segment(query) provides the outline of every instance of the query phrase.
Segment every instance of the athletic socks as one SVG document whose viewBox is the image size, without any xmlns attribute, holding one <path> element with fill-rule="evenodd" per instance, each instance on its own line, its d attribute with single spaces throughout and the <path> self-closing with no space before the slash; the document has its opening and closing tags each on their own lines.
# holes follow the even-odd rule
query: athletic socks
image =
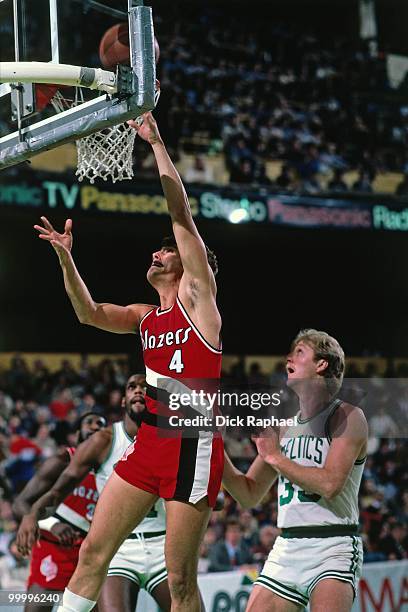
<svg viewBox="0 0 408 612">
<path fill-rule="evenodd" d="M 85 598 L 72 592 L 66 588 L 63 594 L 62 604 L 58 607 L 57 612 L 89 612 L 93 609 L 97 602 Z"/>
</svg>

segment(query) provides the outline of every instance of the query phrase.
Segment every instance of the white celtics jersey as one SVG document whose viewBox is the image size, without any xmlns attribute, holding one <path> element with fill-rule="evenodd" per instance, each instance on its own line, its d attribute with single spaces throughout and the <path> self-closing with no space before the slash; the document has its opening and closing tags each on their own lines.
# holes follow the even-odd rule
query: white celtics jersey
<svg viewBox="0 0 408 612">
<path fill-rule="evenodd" d="M 278 491 L 278 527 L 284 528 L 308 526 L 333 525 L 358 525 L 359 521 L 358 502 L 358 493 L 363 472 L 365 459 L 356 461 L 341 493 L 331 500 L 327 500 L 316 494 L 302 490 L 300 486 L 293 484 L 283 476 L 279 476 Z M 282 453 L 297 464 L 308 467 L 323 468 L 330 448 L 331 439 L 328 427 L 329 421 L 334 412 L 342 402 L 336 399 L 318 414 L 306 420 L 301 420 L 298 414 L 297 424 L 287 430 L 280 442 Z"/>
<path fill-rule="evenodd" d="M 109 454 L 96 473 L 96 482 L 98 491 L 100 495 L 108 479 L 112 473 L 116 464 L 121 458 L 124 453 L 133 440 L 126 432 L 123 421 L 112 424 L 112 441 Z M 160 498 L 155 504 L 142 522 L 134 529 L 133 533 L 161 532 L 166 529 L 166 519 L 164 501 Z"/>
</svg>

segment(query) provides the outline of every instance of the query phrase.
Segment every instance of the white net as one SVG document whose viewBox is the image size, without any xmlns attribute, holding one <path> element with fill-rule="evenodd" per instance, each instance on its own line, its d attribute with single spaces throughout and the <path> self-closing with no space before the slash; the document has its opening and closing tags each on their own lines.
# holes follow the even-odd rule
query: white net
<svg viewBox="0 0 408 612">
<path fill-rule="evenodd" d="M 113 183 L 124 180 L 133 178 L 133 148 L 137 132 L 126 123 L 122 123 L 84 137 L 76 141 L 77 153 L 77 168 L 76 175 L 79 181 L 87 179 L 93 184 L 96 178 L 101 178 L 106 181 L 110 179 Z M 80 87 L 75 87 L 74 96 L 68 97 L 65 88 L 64 93 L 57 91 L 50 100 L 57 113 L 76 106 L 84 101 L 83 93 Z M 160 83 L 156 80 L 155 101 L 156 106 L 160 96 Z M 136 119 L 136 123 L 143 123 L 141 116 Z"/>
<path fill-rule="evenodd" d="M 114 182 L 133 178 L 133 170 L 132 155 L 136 131 L 125 123 L 107 128 L 76 141 L 78 159 L 76 175 L 81 182 L 85 177 L 92 183 L 99 177 L 106 181 L 110 178 Z"/>
</svg>

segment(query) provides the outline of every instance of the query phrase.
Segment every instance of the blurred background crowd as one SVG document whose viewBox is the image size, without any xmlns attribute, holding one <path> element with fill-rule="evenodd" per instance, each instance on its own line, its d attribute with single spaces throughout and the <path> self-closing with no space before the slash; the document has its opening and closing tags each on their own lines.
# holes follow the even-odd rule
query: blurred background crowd
<svg viewBox="0 0 408 612">
<path fill-rule="evenodd" d="M 407 145 L 408 129 L 407 78 L 397 84 L 392 82 L 387 64 L 387 44 L 381 50 L 369 40 L 362 40 L 356 31 L 333 34 L 335 26 L 327 15 L 327 28 L 314 27 L 294 14 L 292 21 L 272 20 L 267 6 L 259 5 L 256 11 L 241 9 L 244 19 L 231 19 L 226 9 L 197 2 L 179 10 L 171 6 L 155 8 L 155 30 L 160 43 L 161 55 L 158 71 L 162 93 L 157 115 L 164 118 L 162 129 L 174 160 L 186 152 L 194 157 L 184 176 L 186 182 L 201 183 L 220 182 L 211 160 L 221 156 L 228 183 L 253 185 L 312 194 L 326 190 L 338 192 L 371 193 L 376 189 L 376 179 L 385 173 L 399 173 L 400 177 L 393 186 L 394 193 L 402 196 L 408 193 L 408 170 Z M 80 65 L 101 66 L 95 38 L 87 35 L 88 22 L 79 9 L 74 16 L 70 2 L 59 9 L 62 23 L 69 15 L 70 31 L 60 30 L 63 61 Z M 48 60 L 48 42 L 40 36 L 44 15 L 40 15 L 28 25 L 31 59 Z M 136 170 L 146 176 L 155 175 L 155 165 L 146 155 L 144 146 L 137 142 L 134 158 Z M 113 20 L 91 11 L 94 33 L 101 36 Z M 0 133 L 6 130 L 6 117 L 0 117 Z M 3 29 L 3 36 L 11 36 L 11 24 Z"/>
<path fill-rule="evenodd" d="M 109 422 L 120 420 L 123 414 L 121 405 L 125 383 L 131 372 L 127 359 L 105 359 L 91 366 L 86 355 L 82 356 L 79 367 L 74 367 L 69 360 L 63 360 L 57 370 L 51 372 L 39 358 L 30 368 L 23 355 L 15 355 L 7 368 L 0 369 L 0 584 L 4 589 L 23 585 L 27 572 L 27 562 L 18 555 L 14 542 L 17 525 L 11 510 L 12 501 L 33 475 L 41 462 L 55 453 L 60 446 L 76 444 L 75 425 L 79 416 L 91 410 L 105 415 Z M 370 430 L 369 454 L 365 468 L 360 495 L 361 522 L 365 551 L 365 562 L 408 558 L 408 469 L 405 459 L 408 446 L 404 429 L 408 420 L 408 381 L 402 378 L 394 379 L 393 396 L 385 378 L 380 378 L 374 358 L 361 372 L 352 361 L 348 363 L 347 379 L 354 387 L 357 379 L 363 381 L 366 389 L 376 400 L 368 415 Z M 275 484 L 259 505 L 250 509 L 241 508 L 226 492 L 223 510 L 213 513 L 200 553 L 200 572 L 256 568 L 263 564 L 279 532 L 276 526 L 277 512 L 277 493 Z M 246 388 L 256 391 L 281 385 L 285 383 L 284 362 L 277 362 L 273 371 L 265 372 L 257 361 L 246 371 L 241 359 L 223 373 L 230 390 Z M 237 468 L 246 472 L 256 455 L 256 450 L 247 431 L 239 428 L 228 428 L 226 438 L 226 449 Z M 406 369 L 393 370 L 389 363 L 389 375 L 406 376 Z"/>
</svg>

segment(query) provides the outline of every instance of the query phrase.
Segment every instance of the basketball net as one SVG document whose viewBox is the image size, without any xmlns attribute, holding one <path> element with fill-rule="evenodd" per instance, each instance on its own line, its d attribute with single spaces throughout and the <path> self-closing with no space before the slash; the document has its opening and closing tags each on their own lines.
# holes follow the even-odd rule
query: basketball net
<svg viewBox="0 0 408 612">
<path fill-rule="evenodd" d="M 132 156 L 136 132 L 135 130 L 125 123 L 113 126 L 80 139 L 76 141 L 77 153 L 77 168 L 76 175 L 81 182 L 86 177 L 92 185 L 96 178 L 101 178 L 106 181 L 110 178 L 114 182 L 133 178 L 133 161 Z"/>
<path fill-rule="evenodd" d="M 88 179 L 92 185 L 98 177 L 105 181 L 109 179 L 113 182 L 132 179 L 134 175 L 133 168 L 133 148 L 137 132 L 126 123 L 116 125 L 105 128 L 88 136 L 83 137 L 76 141 L 77 155 L 77 166 L 76 175 L 79 181 Z M 81 99 L 82 94 L 79 88 L 75 88 L 75 99 L 68 99 L 59 90 L 53 95 L 49 97 L 50 102 L 57 112 L 76 106 Z M 157 80 L 155 95 L 155 107 L 160 96 L 160 86 Z M 139 117 L 135 120 L 141 123 L 143 118 Z"/>
<path fill-rule="evenodd" d="M 77 153 L 77 168 L 76 175 L 81 182 L 85 177 L 92 185 L 97 177 L 106 181 L 109 179 L 113 182 L 132 179 L 134 175 L 133 168 L 133 151 L 136 131 L 126 123 L 122 123 L 84 137 L 76 141 Z M 156 82 L 155 107 L 160 96 L 159 82 Z M 139 117 L 135 121 L 141 124 L 143 118 Z"/>
</svg>

